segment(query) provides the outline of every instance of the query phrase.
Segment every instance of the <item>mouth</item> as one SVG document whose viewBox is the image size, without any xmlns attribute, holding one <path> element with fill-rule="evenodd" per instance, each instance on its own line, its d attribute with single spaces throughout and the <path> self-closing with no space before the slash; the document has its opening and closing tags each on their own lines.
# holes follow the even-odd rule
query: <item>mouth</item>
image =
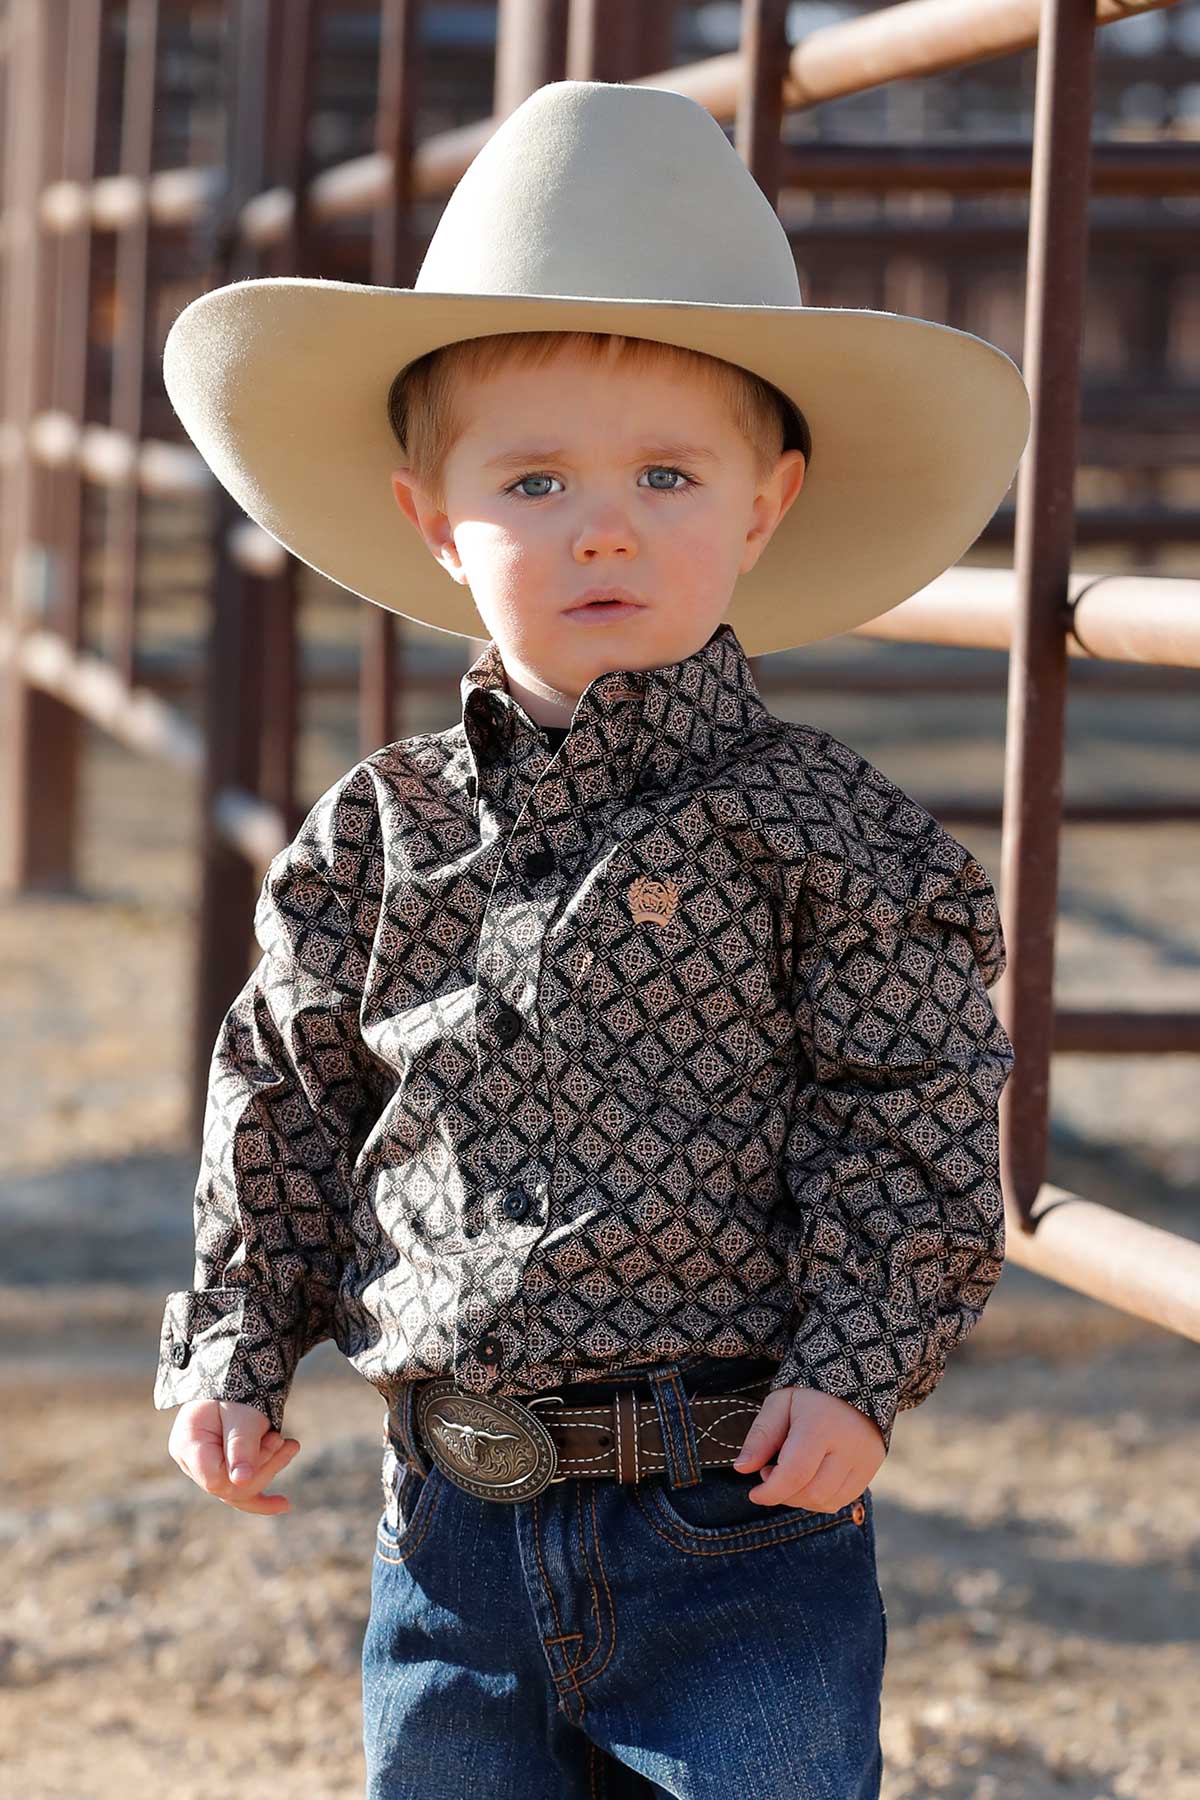
<svg viewBox="0 0 1200 1800">
<path fill-rule="evenodd" d="M 641 609 L 643 603 L 628 591 L 620 588 L 592 590 L 565 609 L 566 616 L 591 620 L 623 617 Z"/>
</svg>

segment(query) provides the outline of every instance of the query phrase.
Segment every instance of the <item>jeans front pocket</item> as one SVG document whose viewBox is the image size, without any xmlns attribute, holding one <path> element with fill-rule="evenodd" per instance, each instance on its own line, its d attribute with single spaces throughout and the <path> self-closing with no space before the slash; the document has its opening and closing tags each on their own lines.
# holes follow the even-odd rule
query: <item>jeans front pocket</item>
<svg viewBox="0 0 1200 1800">
<path fill-rule="evenodd" d="M 425 1477 L 409 1463 L 398 1455 L 390 1441 L 384 1448 L 382 1471 L 384 1506 L 376 1529 L 376 1555 L 385 1562 L 404 1561 L 417 1549 L 427 1533 L 443 1478 L 435 1465 Z"/>
<path fill-rule="evenodd" d="M 861 1496 L 834 1511 L 816 1511 L 788 1504 L 768 1506 L 750 1500 L 750 1488 L 757 1483 L 758 1474 L 744 1474 L 730 1467 L 709 1467 L 698 1484 L 673 1488 L 664 1475 L 647 1478 L 633 1489 L 652 1524 L 681 1548 L 696 1553 L 748 1550 L 818 1533 L 852 1533 L 862 1542 L 865 1517 Z"/>
</svg>

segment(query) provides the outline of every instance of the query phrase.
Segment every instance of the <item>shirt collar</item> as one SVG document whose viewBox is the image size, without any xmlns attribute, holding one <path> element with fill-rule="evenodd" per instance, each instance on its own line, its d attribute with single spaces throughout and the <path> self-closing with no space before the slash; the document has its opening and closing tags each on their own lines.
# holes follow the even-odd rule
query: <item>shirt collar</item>
<svg viewBox="0 0 1200 1800">
<path fill-rule="evenodd" d="M 569 769 L 577 758 L 583 766 L 608 766 L 617 786 L 669 786 L 692 764 L 710 767 L 739 738 L 772 718 L 754 681 L 750 663 L 731 625 L 722 620 L 702 647 L 680 660 L 648 669 L 608 671 L 594 678 L 579 697 L 560 755 Z M 462 723 L 477 765 L 501 758 L 519 764 L 532 754 L 546 756 L 547 742 L 539 728 L 509 691 L 497 642 L 492 639 L 461 677 Z"/>
</svg>

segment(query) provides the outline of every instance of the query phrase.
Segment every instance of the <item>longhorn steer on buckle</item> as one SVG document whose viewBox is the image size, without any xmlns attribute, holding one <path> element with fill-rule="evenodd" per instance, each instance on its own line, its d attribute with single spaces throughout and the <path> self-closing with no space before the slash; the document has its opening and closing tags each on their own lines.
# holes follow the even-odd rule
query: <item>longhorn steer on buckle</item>
<svg viewBox="0 0 1200 1800">
<path fill-rule="evenodd" d="M 567 1479 L 557 1474 L 558 1452 L 552 1436 L 530 1407 L 505 1395 L 486 1399 L 460 1389 L 452 1378 L 438 1378 L 423 1384 L 415 1403 L 416 1423 L 433 1462 L 455 1485 L 480 1498 L 498 1501 L 523 1501 L 542 1493 L 550 1484 Z"/>
</svg>

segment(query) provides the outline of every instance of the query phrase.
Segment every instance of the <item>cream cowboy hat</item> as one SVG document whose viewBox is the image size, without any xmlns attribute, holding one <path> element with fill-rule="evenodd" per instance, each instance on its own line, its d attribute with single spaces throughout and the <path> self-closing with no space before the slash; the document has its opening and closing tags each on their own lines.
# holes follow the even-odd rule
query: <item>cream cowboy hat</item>
<svg viewBox="0 0 1200 1800">
<path fill-rule="evenodd" d="M 937 323 L 881 311 L 803 306 L 792 248 L 777 215 L 715 119 L 696 101 L 668 90 L 606 82 L 558 81 L 539 88 L 499 125 L 449 196 L 413 288 L 389 288 L 312 278 L 261 278 L 229 283 L 195 298 L 174 321 L 164 346 L 164 380 L 171 403 L 210 468 L 248 516 L 302 561 L 362 598 L 433 628 L 480 639 L 490 636 L 467 590 L 442 569 L 396 504 L 390 476 L 403 452 L 390 424 L 389 397 L 396 374 L 425 353 L 460 339 L 513 331 L 585 330 L 647 338 L 717 356 L 761 376 L 801 413 L 789 442 L 812 453 L 803 486 L 753 570 L 740 577 L 725 617 L 750 656 L 830 637 L 886 612 L 949 568 L 973 543 L 1009 487 L 1030 430 L 1029 394 L 1014 361 L 987 340 Z"/>
</svg>

